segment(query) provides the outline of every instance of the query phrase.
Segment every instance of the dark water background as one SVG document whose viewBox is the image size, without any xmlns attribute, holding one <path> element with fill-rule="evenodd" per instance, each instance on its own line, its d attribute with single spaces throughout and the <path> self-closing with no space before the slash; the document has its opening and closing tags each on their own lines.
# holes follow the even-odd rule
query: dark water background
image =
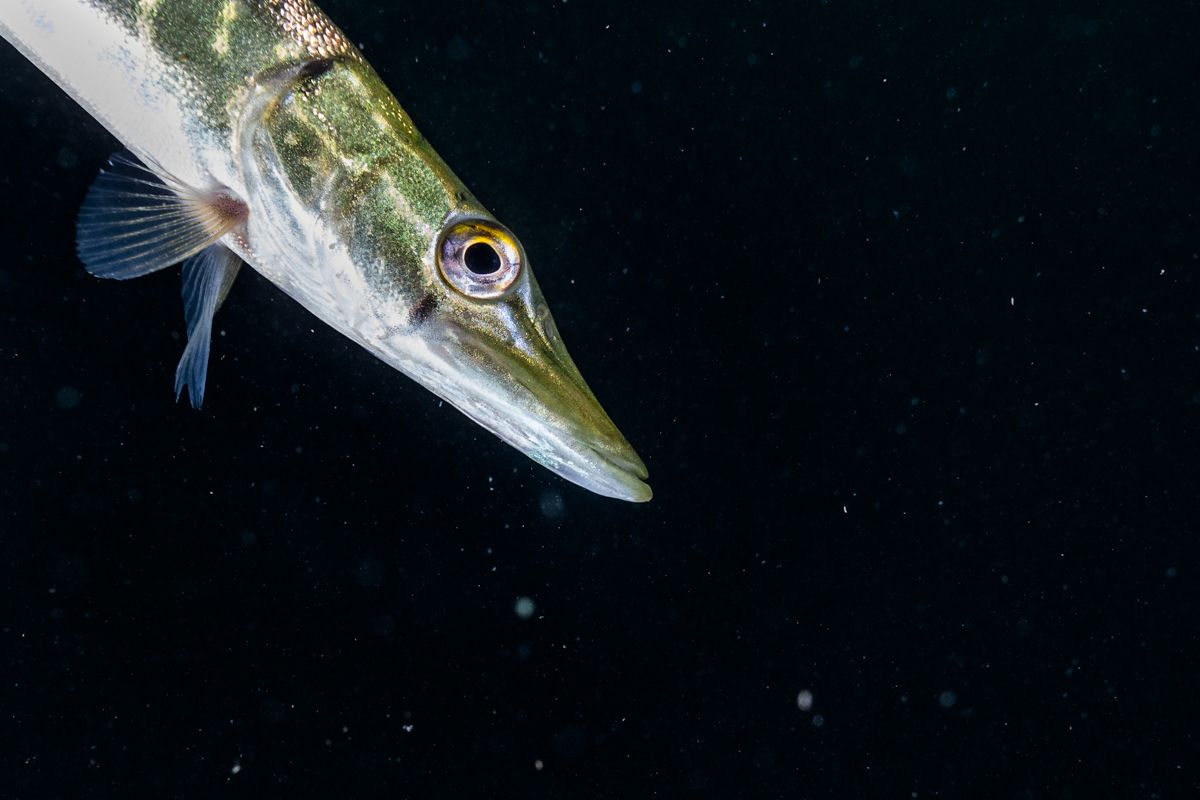
<svg viewBox="0 0 1200 800">
<path fill-rule="evenodd" d="M 650 468 L 656 499 L 642 508 L 598 498 L 552 477 L 332 331 L 255 275 L 244 274 L 219 318 L 205 411 L 174 404 L 171 383 L 184 332 L 175 273 L 119 284 L 91 279 L 73 258 L 74 214 L 93 175 L 117 143 L 9 47 L 0 47 L 4 214 L 0 293 L 0 798 L 147 797 L 893 797 L 1195 797 L 1198 789 L 1196 431 L 1200 420 L 1200 282 L 1197 3 L 764 3 L 376 3 L 328 0 L 323 6 L 364 50 L 431 141 L 480 198 L 522 237 L 577 363 Z M 532 618 L 515 614 L 517 598 L 533 600 Z"/>
</svg>

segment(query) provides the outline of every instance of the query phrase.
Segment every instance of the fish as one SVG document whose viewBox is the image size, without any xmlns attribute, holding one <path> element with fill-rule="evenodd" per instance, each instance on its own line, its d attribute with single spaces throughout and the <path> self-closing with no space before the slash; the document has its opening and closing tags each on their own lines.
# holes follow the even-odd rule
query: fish
<svg viewBox="0 0 1200 800">
<path fill-rule="evenodd" d="M 124 147 L 103 167 L 83 200 L 76 228 L 77 253 L 87 271 L 100 278 L 131 279 L 180 264 L 187 341 L 174 377 L 177 401 L 185 390 L 193 407 L 203 403 L 214 318 L 245 263 L 324 322 L 552 472 L 599 495 L 634 502 L 651 500 L 647 467 L 603 409 L 567 351 L 520 240 L 485 208 L 438 155 L 357 47 L 311 0 L 0 0 L 0 34 L 108 130 Z"/>
</svg>

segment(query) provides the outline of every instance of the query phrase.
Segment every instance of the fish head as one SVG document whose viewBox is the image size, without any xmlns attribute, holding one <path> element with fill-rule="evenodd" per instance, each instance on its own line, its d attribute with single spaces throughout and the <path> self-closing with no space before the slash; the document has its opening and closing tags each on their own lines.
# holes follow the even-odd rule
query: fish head
<svg viewBox="0 0 1200 800">
<path fill-rule="evenodd" d="M 468 213 L 455 213 L 445 220 L 421 269 L 430 278 L 410 317 L 406 348 L 424 353 L 424 367 L 432 372 L 422 383 L 485 428 L 561 476 L 601 495 L 632 501 L 650 500 L 646 466 L 600 405 L 569 354 L 521 244 L 507 228 L 477 208 Z"/>
<path fill-rule="evenodd" d="M 243 136 L 243 157 L 251 191 L 265 195 L 252 206 L 268 210 L 251 224 L 252 239 L 281 254 L 301 250 L 310 256 L 269 277 L 326 321 L 508 443 L 567 480 L 602 495 L 637 502 L 650 500 L 646 466 L 600 405 L 567 351 L 520 241 L 481 205 L 444 163 L 371 70 L 363 64 L 336 64 L 295 82 L 275 100 L 264 104 Z"/>
</svg>

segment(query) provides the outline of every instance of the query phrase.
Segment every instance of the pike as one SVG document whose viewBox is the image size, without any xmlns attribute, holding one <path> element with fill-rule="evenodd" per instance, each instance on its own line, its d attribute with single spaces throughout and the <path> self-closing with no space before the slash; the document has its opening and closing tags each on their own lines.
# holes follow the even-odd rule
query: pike
<svg viewBox="0 0 1200 800">
<path fill-rule="evenodd" d="M 437 155 L 356 47 L 310 0 L 0 0 L 0 33 L 114 135 L 126 148 L 102 170 L 83 202 L 77 226 L 77 252 L 88 271 L 101 278 L 129 279 L 181 263 L 187 343 L 176 373 L 176 397 L 186 388 L 194 407 L 203 400 L 213 318 L 245 262 L 327 324 L 440 397 L 517 449 L 569 481 L 605 496 L 638 502 L 651 499 L 645 465 L 600 406 L 567 352 L 519 241 L 484 208 Z"/>
</svg>

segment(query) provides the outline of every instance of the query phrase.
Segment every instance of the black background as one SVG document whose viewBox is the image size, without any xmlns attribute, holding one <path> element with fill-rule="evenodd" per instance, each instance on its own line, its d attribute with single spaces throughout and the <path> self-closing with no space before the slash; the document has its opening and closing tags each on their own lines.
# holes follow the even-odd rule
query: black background
<svg viewBox="0 0 1200 800">
<path fill-rule="evenodd" d="M 0 263 L 0 798 L 135 797 L 1189 797 L 1198 790 L 1196 430 L 1200 417 L 1197 4 L 926 3 L 900 12 L 891 4 L 832 2 L 620 5 L 568 2 L 399 4 L 328 0 L 323 6 L 363 49 L 442 156 L 524 243 L 572 353 L 598 396 L 649 464 L 656 499 L 642 507 L 601 499 L 556 479 L 321 324 L 255 274 L 244 273 L 219 317 L 206 408 L 198 414 L 171 396 L 184 328 L 174 271 L 123 284 L 90 278 L 73 257 L 73 217 L 94 174 L 117 143 L 9 46 L 0 48 L 5 258 Z M 518 596 L 536 602 L 531 620 L 513 613 Z"/>
</svg>

